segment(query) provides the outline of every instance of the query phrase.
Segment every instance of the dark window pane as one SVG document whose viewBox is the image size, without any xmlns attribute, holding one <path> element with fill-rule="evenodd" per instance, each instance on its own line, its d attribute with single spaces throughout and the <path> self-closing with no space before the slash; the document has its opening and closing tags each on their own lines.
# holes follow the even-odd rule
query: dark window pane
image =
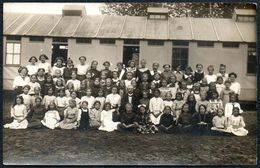
<svg viewBox="0 0 260 168">
<path fill-rule="evenodd" d="M 188 46 L 189 44 L 189 42 L 188 41 L 180 40 L 175 40 L 177 41 L 173 41 L 172 44 L 172 45 L 177 46 Z"/>
<path fill-rule="evenodd" d="M 214 47 L 214 42 L 210 41 L 198 41 L 197 44 L 198 47 Z"/>
<path fill-rule="evenodd" d="M 115 44 L 115 39 L 100 39 L 100 44 Z"/>
<path fill-rule="evenodd" d="M 139 40 L 133 39 L 126 39 L 128 40 L 124 40 L 124 44 L 132 44 L 139 45 Z"/>
<path fill-rule="evenodd" d="M 149 40 L 148 43 L 148 45 L 156 45 L 163 46 L 164 45 L 164 41 L 162 40 Z"/>
<path fill-rule="evenodd" d="M 248 48 L 256 48 L 256 43 L 248 43 Z"/>
<path fill-rule="evenodd" d="M 36 36 L 31 36 L 30 38 L 29 36 L 29 41 L 34 42 L 44 42 L 45 37 L 44 39 L 44 37 Z"/>
<path fill-rule="evenodd" d="M 91 44 L 92 40 L 88 38 L 77 38 L 76 41 L 76 43 L 84 43 Z"/>
<path fill-rule="evenodd" d="M 17 41 L 21 41 L 21 36 L 6 36 L 6 40 L 12 40 Z"/>
<path fill-rule="evenodd" d="M 224 48 L 239 48 L 239 43 L 233 42 L 223 42 L 222 45 Z"/>
<path fill-rule="evenodd" d="M 68 39 L 66 38 L 53 38 L 53 42 L 58 42 L 67 43 L 68 41 Z"/>
</svg>

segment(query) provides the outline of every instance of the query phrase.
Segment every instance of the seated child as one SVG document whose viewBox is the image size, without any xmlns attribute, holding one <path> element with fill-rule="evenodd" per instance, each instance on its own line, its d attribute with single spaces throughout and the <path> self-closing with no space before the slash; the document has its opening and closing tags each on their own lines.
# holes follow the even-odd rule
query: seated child
<svg viewBox="0 0 260 168">
<path fill-rule="evenodd" d="M 138 126 L 137 131 L 139 133 L 143 134 L 154 133 L 158 131 L 157 127 L 154 125 L 150 119 L 149 114 L 147 112 L 147 106 L 143 104 L 142 104 L 138 106 L 139 110 L 139 113 L 137 114 L 135 124 Z"/>
<path fill-rule="evenodd" d="M 223 104 L 221 99 L 219 98 L 218 93 L 217 91 L 213 91 L 212 94 L 212 99 L 209 100 L 209 105 L 208 109 L 209 107 L 209 111 L 214 117 L 217 113 L 217 109 L 222 108 L 223 108 Z"/>
<path fill-rule="evenodd" d="M 173 105 L 172 96 L 171 92 L 167 92 L 165 96 L 165 100 L 163 101 L 164 107 L 169 106 L 171 109 L 172 110 Z"/>
<path fill-rule="evenodd" d="M 193 128 L 195 132 L 196 133 L 203 134 L 208 132 L 208 131 L 211 127 L 212 118 L 208 111 L 207 112 L 207 107 L 203 104 L 199 106 L 199 112 L 196 113 L 192 116 Z"/>
<path fill-rule="evenodd" d="M 97 128 L 101 126 L 101 110 L 102 112 L 101 106 L 101 102 L 97 100 L 96 100 L 94 104 L 94 108 L 90 110 L 89 117 L 90 121 L 89 119 L 90 127 L 97 127 Z"/>
<path fill-rule="evenodd" d="M 24 105 L 23 101 L 23 97 L 21 96 L 17 96 L 13 105 L 11 108 L 11 116 L 13 119 L 14 120 L 10 123 L 4 125 L 4 128 L 15 129 L 26 129 L 28 125 L 28 122 L 26 118 L 28 113 L 27 111 L 27 107 Z"/>
<path fill-rule="evenodd" d="M 88 102 L 88 109 L 92 109 L 93 107 L 94 101 L 95 103 L 95 99 L 92 95 L 91 97 L 92 93 L 92 91 L 89 87 L 86 91 L 86 96 L 84 96 L 81 98 L 81 102 L 86 101 Z"/>
<path fill-rule="evenodd" d="M 42 128 L 42 124 L 41 121 L 44 117 L 46 112 L 45 106 L 43 105 L 42 104 L 42 99 L 40 98 L 35 98 L 35 103 L 36 105 L 32 107 L 28 115 L 28 122 L 29 120 L 28 128 Z"/>
<path fill-rule="evenodd" d="M 67 103 L 67 97 L 65 97 L 65 94 L 63 89 L 60 89 L 58 92 L 58 96 L 57 98 L 56 96 L 55 103 L 57 107 L 57 109 L 61 118 L 62 120 L 64 116 L 64 111 L 66 108 L 68 104 Z"/>
<path fill-rule="evenodd" d="M 127 131 L 132 131 L 130 132 L 136 131 L 136 130 L 138 126 L 136 123 L 136 116 L 134 112 L 133 114 L 133 105 L 129 103 L 128 102 L 125 106 L 125 112 L 122 114 L 121 119 L 121 123 L 117 125 L 118 129 L 118 130 Z"/>
<path fill-rule="evenodd" d="M 31 95 L 31 96 L 35 94 L 34 92 L 34 88 L 38 87 L 41 88 L 40 84 L 37 82 L 37 77 L 35 74 L 31 75 L 30 80 L 31 81 L 27 84 L 30 86 L 29 95 Z"/>
<path fill-rule="evenodd" d="M 81 104 L 81 108 L 79 109 L 79 113 L 78 115 L 79 117 L 78 122 L 79 120 L 79 125 L 78 129 L 81 130 L 86 130 L 89 126 L 89 114 L 88 103 L 87 101 L 83 101 Z"/>
<path fill-rule="evenodd" d="M 191 131 L 192 125 L 192 116 L 190 112 L 189 113 L 189 108 L 188 104 L 184 104 L 182 107 L 181 113 L 179 117 L 178 119 L 177 117 L 177 124 L 179 128 L 179 131 L 184 133 L 189 132 Z"/>
<path fill-rule="evenodd" d="M 45 105 L 46 110 L 49 106 L 50 102 L 55 101 L 56 98 L 53 94 L 54 90 L 53 92 L 53 88 L 49 87 L 51 88 L 48 88 L 48 95 L 45 95 L 43 99 L 43 105 Z M 56 106 L 55 107 L 56 109 Z"/>
<path fill-rule="evenodd" d="M 160 97 L 164 100 L 166 99 L 166 93 L 169 92 L 170 92 L 169 86 L 168 88 L 167 86 L 168 84 L 166 79 L 162 79 L 161 82 L 161 87 L 159 89 L 161 93 Z"/>
<path fill-rule="evenodd" d="M 240 108 L 239 109 L 239 113 L 243 113 L 243 110 L 241 108 L 239 103 L 235 101 L 237 101 L 237 95 L 233 92 L 231 93 L 230 94 L 230 102 L 225 105 L 225 117 L 229 117 L 231 116 L 233 112 L 233 108 L 236 107 Z"/>
<path fill-rule="evenodd" d="M 227 132 L 233 133 L 234 135 L 241 136 L 246 136 L 248 134 L 248 130 L 245 129 L 245 123 L 243 118 L 240 114 L 240 109 L 238 107 L 234 107 L 233 109 L 233 113 L 228 119 L 228 123 Z"/>
<path fill-rule="evenodd" d="M 101 126 L 97 129 L 100 130 L 110 132 L 116 130 L 117 130 L 117 125 L 121 122 L 114 122 L 113 119 L 113 113 L 115 110 L 116 109 L 111 109 L 111 104 L 108 102 L 104 104 L 104 109 L 101 113 Z"/>
<path fill-rule="evenodd" d="M 107 95 L 106 98 L 105 102 L 107 102 L 111 103 L 112 107 L 112 108 L 119 109 L 121 104 L 121 97 L 118 93 L 118 89 L 117 86 L 113 86 L 112 89 L 112 93 Z"/>
<path fill-rule="evenodd" d="M 212 124 L 213 128 L 212 126 L 211 130 L 221 132 L 226 132 L 227 124 L 227 120 L 225 116 L 224 115 L 224 110 L 223 108 L 219 108 L 217 111 L 217 115 L 213 117 L 212 122 Z"/>
<path fill-rule="evenodd" d="M 164 108 L 164 112 L 161 117 L 160 122 L 160 127 L 159 127 L 162 132 L 168 133 L 172 133 L 174 130 L 175 120 L 174 122 L 174 117 L 171 113 L 171 109 L 170 106 L 165 106 Z"/>
<path fill-rule="evenodd" d="M 182 94 L 179 92 L 177 92 L 175 97 L 177 98 L 173 101 L 173 103 L 172 107 L 173 113 L 177 118 L 178 119 L 181 113 L 181 111 L 185 102 L 182 97 Z"/>
<path fill-rule="evenodd" d="M 80 117 L 79 116 L 79 110 L 76 106 L 76 101 L 72 99 L 69 101 L 69 105 L 64 111 L 64 118 L 58 125 L 59 128 L 64 129 L 77 129 Z"/>
<path fill-rule="evenodd" d="M 46 127 L 52 129 L 54 129 L 59 122 L 60 121 L 60 117 L 58 111 L 56 110 L 56 106 L 54 102 L 55 101 L 51 101 L 48 105 L 48 107 L 47 112 L 46 112 L 43 120 L 41 120 L 41 123 Z"/>
<path fill-rule="evenodd" d="M 160 120 L 160 118 L 162 114 L 163 108 L 164 108 L 163 106 L 163 102 L 162 98 L 159 97 L 160 93 L 160 92 L 157 88 L 154 92 L 154 97 L 150 99 L 149 105 L 149 109 L 151 113 L 150 112 L 150 117 L 153 124 L 158 125 Z"/>
<path fill-rule="evenodd" d="M 98 90 L 98 95 L 95 99 L 95 101 L 99 101 L 100 103 L 100 108 L 102 112 L 105 102 L 106 98 L 103 96 L 104 94 L 103 90 L 101 89 Z"/>
</svg>

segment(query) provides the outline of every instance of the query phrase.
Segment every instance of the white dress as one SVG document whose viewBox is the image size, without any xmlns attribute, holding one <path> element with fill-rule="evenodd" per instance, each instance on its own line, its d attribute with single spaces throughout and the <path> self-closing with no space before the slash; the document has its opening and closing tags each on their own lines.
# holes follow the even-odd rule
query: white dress
<svg viewBox="0 0 260 168">
<path fill-rule="evenodd" d="M 243 111 L 240 106 L 240 104 L 236 102 L 233 103 L 229 102 L 231 103 L 227 103 L 225 106 L 225 112 L 224 113 L 225 117 L 230 117 L 232 115 L 233 111 L 233 106 L 236 107 L 240 108 L 239 109 L 239 113 L 243 113 Z"/>
<path fill-rule="evenodd" d="M 247 130 L 243 127 L 245 127 L 245 124 L 242 116 L 237 116 L 235 117 L 234 115 L 230 115 L 232 116 L 228 118 L 228 125 L 229 125 L 227 129 L 227 132 L 233 133 L 234 135 L 241 136 L 246 136 L 248 134 L 248 130 Z"/>
<path fill-rule="evenodd" d="M 158 114 L 163 111 L 164 105 L 163 99 L 159 97 L 158 98 L 152 97 L 154 98 L 150 99 L 149 106 L 149 110 L 153 113 L 157 115 Z M 154 123 L 155 125 L 159 124 L 162 113 L 156 118 L 156 116 L 155 118 L 153 114 L 150 114 L 150 118 L 153 124 Z"/>
<path fill-rule="evenodd" d="M 112 117 L 113 119 L 113 115 L 114 109 L 107 111 L 103 110 L 101 113 L 101 126 L 97 129 L 100 130 L 110 132 L 115 130 L 117 129 L 117 125 L 121 122 L 113 122 Z"/>
<path fill-rule="evenodd" d="M 37 73 L 38 69 L 38 65 L 30 65 L 32 64 L 26 66 L 26 67 L 28 70 L 28 75 L 30 75 L 30 76 Z"/>
<path fill-rule="evenodd" d="M 38 68 L 43 68 L 45 71 L 45 73 L 50 73 L 51 71 L 51 64 L 47 62 L 44 63 L 40 62 L 38 64 Z"/>
<path fill-rule="evenodd" d="M 49 95 L 45 95 L 43 99 L 42 104 L 45 105 L 46 110 L 47 109 L 50 103 L 50 102 L 54 102 L 55 104 L 55 101 L 56 97 L 54 95 L 50 96 Z"/>
<path fill-rule="evenodd" d="M 28 125 L 28 123 L 27 119 L 25 119 L 21 122 L 19 122 L 17 121 L 23 118 L 27 115 L 27 107 L 23 104 L 19 104 L 21 105 L 15 105 L 15 106 L 11 108 L 11 117 L 15 118 L 14 119 L 12 123 L 6 124 L 5 123 L 4 128 L 15 129 L 26 129 Z"/>
<path fill-rule="evenodd" d="M 24 77 L 24 79 L 19 75 L 15 77 L 13 83 L 13 87 L 15 90 L 15 87 L 28 85 L 30 81 L 30 78 L 28 76 Z"/>
<path fill-rule="evenodd" d="M 231 84 L 230 89 L 236 93 L 234 94 L 236 94 L 240 95 L 241 89 L 241 87 L 239 83 L 238 82 L 234 82 L 232 83 Z"/>
<path fill-rule="evenodd" d="M 110 102 L 113 107 L 117 106 L 116 105 L 120 106 L 121 102 L 121 96 L 118 94 L 114 94 L 110 93 L 112 94 L 107 95 L 105 102 Z"/>
<path fill-rule="evenodd" d="M 51 129 L 54 129 L 56 127 L 60 120 L 60 118 L 59 114 L 57 110 L 50 110 L 46 112 L 43 120 L 41 120 L 41 123 L 45 126 Z"/>
<path fill-rule="evenodd" d="M 92 96 L 84 96 L 81 98 L 81 102 L 86 101 L 88 102 L 88 109 L 92 109 L 95 101 L 95 98 Z"/>
<path fill-rule="evenodd" d="M 26 107 L 27 107 L 27 110 L 28 112 L 31 106 L 31 96 L 28 94 L 23 94 L 25 93 L 19 95 L 22 96 L 24 100 L 24 102 L 23 102 Z"/>
<path fill-rule="evenodd" d="M 103 109 L 105 102 L 106 98 L 104 97 L 97 97 L 96 96 L 95 101 L 100 101 L 101 104 L 100 109 Z"/>
</svg>

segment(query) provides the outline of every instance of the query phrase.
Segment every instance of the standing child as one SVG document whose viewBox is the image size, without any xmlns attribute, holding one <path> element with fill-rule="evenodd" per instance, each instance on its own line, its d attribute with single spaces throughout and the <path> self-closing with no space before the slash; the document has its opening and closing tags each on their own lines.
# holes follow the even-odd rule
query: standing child
<svg viewBox="0 0 260 168">
<path fill-rule="evenodd" d="M 229 96 L 233 91 L 230 89 L 231 83 L 228 79 L 226 82 L 225 80 L 225 89 L 222 90 L 220 94 L 220 99 L 221 99 L 223 103 L 223 104 L 224 109 L 226 105 L 229 101 Z"/>
<path fill-rule="evenodd" d="M 54 102 L 55 101 L 51 101 L 48 106 L 47 111 L 45 114 L 43 121 L 42 119 L 41 122 L 44 126 L 48 128 L 53 129 L 56 127 L 60 120 L 59 112 L 56 110 L 56 106 Z"/>
<path fill-rule="evenodd" d="M 92 90 L 91 89 L 87 89 L 86 92 L 86 96 L 84 96 L 81 98 L 81 102 L 86 101 L 88 102 L 88 109 L 92 109 L 95 101 L 95 99 L 92 95 L 91 97 L 92 93 Z"/>
<path fill-rule="evenodd" d="M 119 81 L 118 72 L 117 71 L 113 71 L 112 74 L 112 83 L 113 85 L 117 85 L 118 87 Z"/>
<path fill-rule="evenodd" d="M 61 128 L 62 129 L 77 129 L 77 128 L 79 121 L 79 110 L 76 106 L 76 101 L 72 99 L 69 101 L 69 105 L 64 111 L 64 118 L 57 126 Z"/>
<path fill-rule="evenodd" d="M 150 80 L 151 76 L 150 71 L 146 66 L 146 62 L 143 58 L 140 62 L 140 66 L 141 65 L 137 70 L 137 77 L 138 81 L 143 81 L 141 79 L 143 78 L 143 74 L 147 74 L 147 80 Z"/>
<path fill-rule="evenodd" d="M 101 113 L 101 126 L 97 129 L 100 130 L 110 132 L 115 130 L 117 129 L 117 125 L 121 122 L 114 122 L 113 119 L 113 113 L 115 110 L 116 109 L 111 109 L 111 104 L 108 102 L 104 104 L 104 109 Z"/>
<path fill-rule="evenodd" d="M 31 96 L 35 94 L 34 91 L 35 88 L 37 87 L 41 88 L 40 84 L 37 82 L 37 77 L 34 73 L 33 75 L 31 75 L 30 79 L 31 79 L 28 85 L 30 86 L 29 96 L 30 94 Z"/>
<path fill-rule="evenodd" d="M 209 65 L 207 69 L 208 70 L 208 74 L 206 75 L 205 76 L 205 77 L 207 81 L 207 83 L 216 82 L 217 77 L 214 73 L 214 66 L 213 65 Z"/>
<path fill-rule="evenodd" d="M 107 78 L 106 81 L 106 86 L 103 88 L 104 92 L 105 97 L 106 96 L 110 94 L 111 94 L 112 90 L 112 82 L 111 78 Z"/>
<path fill-rule="evenodd" d="M 209 101 L 206 100 L 206 93 L 201 93 L 200 96 L 201 99 L 197 101 L 196 106 L 195 104 L 195 108 L 196 112 L 199 112 L 199 106 L 203 104 L 204 105 L 207 107 L 207 111 L 209 111 Z"/>
<path fill-rule="evenodd" d="M 101 106 L 101 102 L 99 101 L 95 101 L 94 106 L 94 107 L 91 111 L 90 109 L 89 118 L 90 127 L 92 127 L 97 128 L 101 126 L 101 113 L 102 111 Z"/>
<path fill-rule="evenodd" d="M 23 88 L 23 93 L 19 96 L 22 96 L 24 105 L 27 107 L 27 111 L 29 111 L 31 107 L 31 99 L 32 99 L 30 95 L 29 94 L 30 86 L 29 85 L 25 85 Z"/>
<path fill-rule="evenodd" d="M 62 90 L 60 89 L 65 90 L 65 87 L 62 79 L 58 79 L 55 84 L 55 96 L 59 96 L 58 95 L 59 90 Z"/>
<path fill-rule="evenodd" d="M 157 73 L 161 74 L 161 71 L 159 71 L 159 63 L 155 62 L 157 63 L 153 63 L 152 68 L 153 70 L 149 73 L 151 73 L 151 80 L 154 80 L 154 76 L 156 72 Z"/>
<path fill-rule="evenodd" d="M 126 89 L 129 85 L 131 85 L 132 80 L 134 80 L 133 75 L 134 74 L 130 71 L 126 73 L 126 80 L 124 80 L 125 84 Z"/>
<path fill-rule="evenodd" d="M 139 101 L 139 104 L 142 104 L 146 106 L 147 107 L 149 107 L 149 103 L 150 99 L 148 98 L 149 94 L 150 93 L 146 90 L 143 90 L 142 93 L 142 97 Z"/>
<path fill-rule="evenodd" d="M 65 93 L 64 89 L 60 89 L 58 92 L 58 97 L 56 97 L 55 102 L 55 103 L 57 107 L 57 109 L 61 118 L 62 120 L 64 116 L 64 110 L 66 109 L 67 105 L 67 98 L 65 97 Z"/>
<path fill-rule="evenodd" d="M 186 101 L 188 96 L 190 93 L 189 89 L 187 87 L 187 82 L 186 81 L 182 81 L 181 84 L 180 89 L 179 87 L 177 91 L 181 93 L 182 93 L 183 100 Z"/>
<path fill-rule="evenodd" d="M 165 97 L 167 98 L 163 101 L 164 107 L 169 106 L 171 109 L 172 110 L 173 105 L 172 96 L 171 92 L 167 92 Z"/>
<path fill-rule="evenodd" d="M 72 91 L 69 98 L 67 100 L 67 104 L 69 104 L 69 100 L 72 99 L 76 101 L 76 107 L 79 108 L 80 108 L 81 102 L 81 98 L 80 100 L 77 96 L 77 92 L 76 91 Z"/>
<path fill-rule="evenodd" d="M 195 106 L 196 108 L 196 104 L 197 102 L 194 94 L 190 94 L 187 99 L 187 102 L 186 102 L 189 106 L 189 112 L 193 115 L 195 112 L 196 114 Z"/>
<path fill-rule="evenodd" d="M 171 112 L 171 107 L 169 106 L 165 106 L 164 109 L 163 113 L 160 120 L 160 127 L 159 127 L 162 132 L 168 133 L 172 133 L 174 130 L 174 124 L 175 126 L 174 120 L 174 116 L 171 114 L 172 110 Z"/>
<path fill-rule="evenodd" d="M 104 106 L 106 98 L 104 96 L 103 90 L 101 89 L 98 90 L 98 95 L 95 99 L 95 101 L 99 101 L 100 103 L 100 109 L 102 110 Z"/>
<path fill-rule="evenodd" d="M 50 63 L 49 63 L 45 61 L 49 59 L 48 58 L 45 54 L 41 54 L 39 57 L 40 62 L 38 63 L 38 67 L 39 69 L 42 68 L 44 69 L 45 73 L 50 73 L 51 71 L 51 67 Z"/>
<path fill-rule="evenodd" d="M 13 105 L 11 108 L 11 117 L 13 118 L 13 122 L 8 124 L 6 124 L 5 123 L 4 128 L 15 129 L 26 129 L 28 125 L 28 122 L 26 118 L 28 113 L 27 111 L 27 107 L 23 104 L 23 100 L 22 96 L 17 96 Z"/>
<path fill-rule="evenodd" d="M 199 83 L 195 83 L 193 86 L 191 93 L 194 94 L 196 101 L 199 101 L 200 99 L 200 84 Z"/>
<path fill-rule="evenodd" d="M 229 118 L 232 114 L 234 108 L 237 107 L 239 109 L 239 113 L 243 113 L 243 111 L 240 106 L 240 105 L 237 101 L 237 96 L 236 94 L 232 92 L 231 94 L 230 92 L 230 102 L 225 105 L 225 118 L 226 116 L 229 120 Z"/>
<path fill-rule="evenodd" d="M 55 75 L 56 71 L 56 70 L 60 70 L 61 74 L 61 76 L 63 76 L 64 68 L 63 66 L 64 60 L 62 57 L 58 57 L 55 59 L 55 63 L 53 67 L 52 68 L 52 75 Z"/>
<path fill-rule="evenodd" d="M 217 113 L 217 111 L 219 108 L 223 108 L 223 104 L 221 99 L 219 98 L 218 93 L 219 92 L 215 91 L 213 92 L 212 93 L 212 99 L 209 100 L 209 111 L 214 117 Z"/>
<path fill-rule="evenodd" d="M 62 76 L 61 70 L 60 69 L 56 69 L 54 72 L 56 73 L 52 76 L 54 77 L 53 80 L 53 81 L 55 85 L 58 80 L 62 80 L 62 84 L 65 85 L 65 81 Z"/>
<path fill-rule="evenodd" d="M 206 78 L 204 78 L 201 80 L 200 87 L 200 93 L 205 93 L 205 95 L 208 91 L 209 89 L 209 86 Z"/>
<path fill-rule="evenodd" d="M 176 117 L 176 119 L 178 119 L 181 113 L 181 111 L 183 107 L 183 106 L 185 103 L 184 99 L 183 101 L 182 93 L 178 92 L 176 94 L 176 98 L 173 102 L 172 108 L 173 112 L 173 113 Z"/>
<path fill-rule="evenodd" d="M 77 76 L 78 80 L 83 81 L 86 77 L 86 73 L 89 68 L 89 65 L 86 64 L 86 57 L 84 56 L 80 56 L 79 58 L 80 64 L 79 64 L 76 66 L 77 70 Z"/>
<path fill-rule="evenodd" d="M 92 89 L 92 95 L 93 97 L 97 97 L 98 96 L 98 92 L 100 88 L 100 81 L 99 77 L 96 77 L 94 80 L 94 81 L 93 85 L 91 89 Z"/>
<path fill-rule="evenodd" d="M 245 129 L 245 123 L 243 118 L 240 114 L 240 109 L 238 107 L 234 107 L 233 110 L 233 114 L 229 117 L 228 121 L 228 125 L 227 132 L 230 132 L 234 134 L 234 135 L 241 136 L 246 136 L 248 134 L 248 130 Z"/>
<path fill-rule="evenodd" d="M 46 110 L 49 106 L 50 102 L 54 102 L 56 98 L 53 94 L 53 89 L 50 87 L 48 90 L 48 95 L 45 95 L 43 99 L 43 105 L 45 105 Z M 55 107 L 56 109 L 56 106 Z"/>
<path fill-rule="evenodd" d="M 71 82 L 67 83 L 67 85 L 65 87 L 65 94 L 68 99 L 71 95 L 71 92 L 75 91 L 74 86 L 72 82 Z M 57 88 L 58 91 L 60 88 Z M 61 87 L 61 89 L 62 89 L 62 88 Z"/>
<path fill-rule="evenodd" d="M 194 73 L 193 81 L 194 83 L 201 82 L 201 81 L 204 77 L 203 65 L 201 64 L 197 64 L 196 67 L 196 69 Z"/>
<path fill-rule="evenodd" d="M 67 84 L 71 82 L 73 83 L 74 89 L 76 91 L 78 91 L 80 88 L 80 81 L 76 79 L 77 77 L 76 71 L 75 73 L 74 70 L 71 74 L 71 80 L 70 78 L 67 82 Z"/>
<path fill-rule="evenodd" d="M 224 81 L 228 80 L 228 74 L 226 72 L 226 65 L 222 64 L 220 64 L 219 69 L 219 73 L 217 75 L 218 77 L 222 77 L 223 78 L 223 82 Z"/>
<path fill-rule="evenodd" d="M 69 58 L 67 61 L 67 65 L 64 69 L 63 75 L 65 82 L 65 83 L 71 78 L 72 72 L 75 72 L 77 75 L 77 68 L 74 68 L 73 61 Z"/>
<path fill-rule="evenodd" d="M 161 77 L 159 73 L 157 73 L 159 72 L 155 73 L 153 77 L 155 79 L 152 81 L 156 86 L 156 88 L 160 88 L 161 86 Z"/>
<path fill-rule="evenodd" d="M 146 73 L 142 73 L 141 79 L 140 77 L 139 80 L 140 82 L 138 88 L 140 88 L 138 89 L 142 91 L 143 90 L 149 90 L 150 88 L 149 75 Z"/>
<path fill-rule="evenodd" d="M 36 93 L 32 96 L 31 97 L 31 103 L 29 103 L 33 106 L 37 105 L 35 103 L 36 98 L 38 98 L 42 99 L 41 94 L 40 95 L 41 91 L 40 87 L 35 87 L 34 89 L 34 93 Z"/>
<path fill-rule="evenodd" d="M 179 65 L 177 66 L 176 67 L 176 68 L 174 72 L 175 75 L 178 82 L 181 82 L 183 79 L 183 73 L 181 69 L 181 66 Z"/>
<path fill-rule="evenodd" d="M 135 122 L 137 126 L 138 126 L 137 131 L 138 132 L 142 134 L 154 133 L 158 131 L 158 129 L 152 122 L 150 118 L 147 110 L 147 106 L 143 104 L 142 104 L 138 106 L 139 110 L 139 113 L 137 115 L 136 120 Z"/>
<path fill-rule="evenodd" d="M 219 77 L 218 75 L 216 85 L 216 89 L 219 95 L 221 94 L 221 91 L 225 89 L 225 85 L 223 83 L 223 79 L 220 75 Z"/>
<path fill-rule="evenodd" d="M 171 92 L 170 91 L 169 87 L 167 87 L 168 84 L 166 79 L 162 79 L 161 82 L 161 87 L 159 89 L 161 93 L 160 97 L 164 100 L 166 99 L 166 96 L 167 92 Z"/>
<path fill-rule="evenodd" d="M 127 72 L 132 72 L 133 74 L 133 76 L 136 80 L 137 76 L 137 70 L 136 65 L 134 60 L 129 60 L 128 63 L 128 67 L 126 69 Z"/>
<path fill-rule="evenodd" d="M 172 95 L 172 99 L 175 99 L 176 94 L 179 87 L 179 85 L 177 81 L 176 80 L 176 76 L 175 75 L 171 75 L 170 78 L 170 84 L 167 85 L 167 86 L 169 89 Z"/>
<path fill-rule="evenodd" d="M 28 75 L 30 76 L 37 73 L 38 69 L 38 65 L 35 63 L 38 62 L 37 58 L 34 56 L 32 56 L 29 60 L 30 64 L 25 67 L 28 69 Z"/>
<path fill-rule="evenodd" d="M 151 113 L 150 112 L 150 117 L 153 124 L 158 125 L 160 121 L 160 117 L 161 117 L 164 106 L 163 103 L 163 99 L 158 96 L 160 96 L 160 92 L 157 88 L 154 92 L 154 97 L 150 99 L 149 105 L 149 109 Z"/>
<path fill-rule="evenodd" d="M 79 115 L 78 115 L 79 117 L 78 122 L 79 120 L 79 125 L 78 129 L 80 130 L 84 130 L 88 129 L 89 125 L 89 114 L 88 103 L 87 101 L 83 101 L 81 105 L 81 108 L 79 110 Z"/>
<path fill-rule="evenodd" d="M 183 79 L 186 80 L 189 78 L 192 80 L 193 78 L 193 71 L 191 67 L 189 66 L 185 68 L 185 72 L 183 76 Z"/>
<path fill-rule="evenodd" d="M 112 93 L 106 96 L 106 98 L 105 102 L 107 102 L 111 103 L 112 107 L 113 108 L 117 110 L 120 108 L 121 104 L 121 97 L 118 93 L 118 89 L 117 86 L 113 86 L 112 89 Z"/>
</svg>

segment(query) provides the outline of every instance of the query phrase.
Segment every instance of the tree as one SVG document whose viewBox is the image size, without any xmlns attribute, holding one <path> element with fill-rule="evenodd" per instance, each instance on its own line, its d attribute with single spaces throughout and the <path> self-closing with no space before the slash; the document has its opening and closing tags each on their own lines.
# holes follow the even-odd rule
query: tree
<svg viewBox="0 0 260 168">
<path fill-rule="evenodd" d="M 143 16 L 147 16 L 147 8 L 150 7 L 168 7 L 169 11 L 169 16 L 172 17 L 188 17 L 186 16 L 195 17 L 208 17 L 227 18 L 231 18 L 234 10 L 236 8 L 255 8 L 257 7 L 253 4 L 237 3 L 105 3 L 105 4 L 101 9 L 102 14 L 117 15 Z"/>
</svg>

